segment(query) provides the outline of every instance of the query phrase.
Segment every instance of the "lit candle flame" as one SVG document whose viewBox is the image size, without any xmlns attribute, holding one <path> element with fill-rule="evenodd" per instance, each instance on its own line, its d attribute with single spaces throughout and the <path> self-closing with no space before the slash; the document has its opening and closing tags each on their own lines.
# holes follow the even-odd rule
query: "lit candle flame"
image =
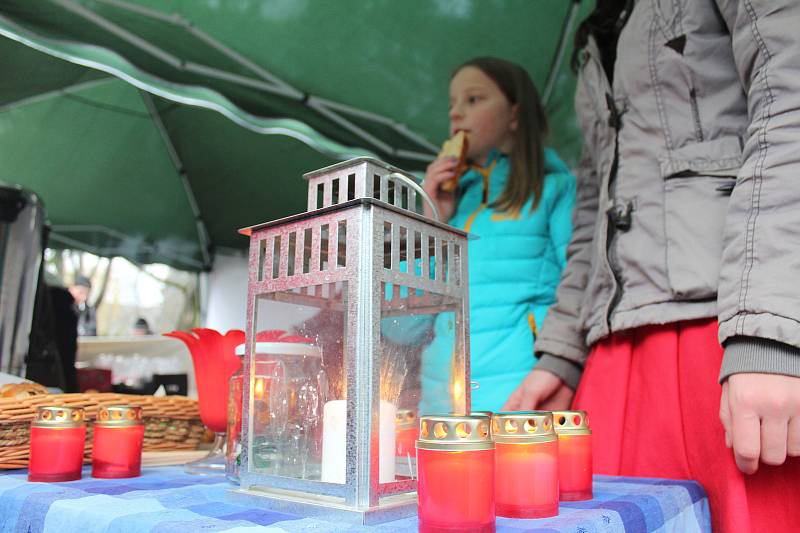
<svg viewBox="0 0 800 533">
<path fill-rule="evenodd" d="M 464 414 L 465 406 L 465 372 L 461 358 L 454 354 L 451 360 L 451 383 L 450 387 L 452 402 L 452 409 L 455 414 Z"/>
<path fill-rule="evenodd" d="M 260 400 L 264 400 L 265 386 L 264 379 L 262 378 L 255 379 L 254 394 L 255 399 Z"/>
<path fill-rule="evenodd" d="M 455 411 L 459 411 L 459 407 L 464 397 L 464 388 L 462 383 L 458 380 L 454 380 L 452 387 L 452 392 L 453 406 Z"/>
</svg>

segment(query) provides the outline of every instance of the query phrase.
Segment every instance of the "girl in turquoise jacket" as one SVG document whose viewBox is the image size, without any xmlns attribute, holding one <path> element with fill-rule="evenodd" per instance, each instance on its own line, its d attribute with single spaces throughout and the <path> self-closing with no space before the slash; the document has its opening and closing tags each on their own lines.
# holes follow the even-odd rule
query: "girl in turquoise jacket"
<svg viewBox="0 0 800 533">
<path fill-rule="evenodd" d="M 572 214 L 576 188 L 574 176 L 553 151 L 543 148 L 543 138 L 547 131 L 546 118 L 535 88 L 526 71 L 516 64 L 494 58 L 476 58 L 458 68 L 450 83 L 450 134 L 465 130 L 469 141 L 467 157 L 472 166 L 461 176 L 455 176 L 456 160 L 441 157 L 428 166 L 423 187 L 437 205 L 442 218 L 455 227 L 478 236 L 468 244 L 471 373 L 473 410 L 498 411 L 536 363 L 533 346 L 537 325 L 542 323 L 548 308 L 554 301 L 572 230 Z M 433 319 L 433 340 L 422 352 L 420 413 L 440 413 L 450 411 L 445 392 L 449 389 L 450 364 L 454 338 L 452 313 L 441 313 Z M 390 339 L 406 341 L 431 329 L 431 321 L 417 320 L 401 325 L 402 332 L 383 331 Z M 441 183 L 458 178 L 458 189 L 452 193 L 441 190 Z"/>
</svg>

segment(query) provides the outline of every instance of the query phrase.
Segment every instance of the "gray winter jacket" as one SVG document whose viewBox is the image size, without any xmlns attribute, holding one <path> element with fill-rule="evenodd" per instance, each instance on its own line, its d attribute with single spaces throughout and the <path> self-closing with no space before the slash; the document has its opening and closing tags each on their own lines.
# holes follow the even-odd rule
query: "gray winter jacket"
<svg viewBox="0 0 800 533">
<path fill-rule="evenodd" d="M 582 54 L 575 107 L 584 135 L 572 240 L 556 300 L 542 326 L 535 348 L 542 356 L 538 367 L 554 372 L 574 388 L 589 346 L 610 333 L 644 325 L 718 316 L 720 341 L 726 347 L 721 379 L 738 372 L 765 372 L 800 376 L 800 0 L 638 0 L 619 39 L 612 88 L 602 67 L 596 44 L 591 40 Z"/>
</svg>

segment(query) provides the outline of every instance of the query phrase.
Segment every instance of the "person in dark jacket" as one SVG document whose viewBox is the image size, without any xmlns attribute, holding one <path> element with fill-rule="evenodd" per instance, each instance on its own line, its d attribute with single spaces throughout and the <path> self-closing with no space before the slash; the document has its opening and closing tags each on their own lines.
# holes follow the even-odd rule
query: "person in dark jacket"
<svg viewBox="0 0 800 533">
<path fill-rule="evenodd" d="M 78 316 L 73 297 L 67 288 L 47 284 L 40 278 L 36 299 L 36 306 L 31 334 L 30 348 L 26 358 L 26 378 L 46 386 L 57 388 L 66 392 L 78 392 L 77 377 L 75 366 L 77 347 L 77 334 Z"/>
<path fill-rule="evenodd" d="M 74 300 L 78 316 L 78 326 L 77 330 L 79 336 L 97 336 L 97 326 L 95 309 L 89 305 L 88 301 L 91 291 L 91 281 L 86 277 L 82 275 L 77 275 L 74 284 L 68 289 Z"/>
<path fill-rule="evenodd" d="M 62 287 L 50 286 L 48 290 L 51 302 L 53 318 L 53 332 L 61 363 L 61 370 L 64 376 L 64 392 L 78 392 L 77 373 L 75 366 L 76 359 L 79 318 L 74 302 L 74 298 L 68 290 Z"/>
<path fill-rule="evenodd" d="M 153 332 L 150 327 L 146 319 L 139 317 L 135 322 L 132 332 L 134 336 L 144 336 L 153 335 Z"/>
</svg>

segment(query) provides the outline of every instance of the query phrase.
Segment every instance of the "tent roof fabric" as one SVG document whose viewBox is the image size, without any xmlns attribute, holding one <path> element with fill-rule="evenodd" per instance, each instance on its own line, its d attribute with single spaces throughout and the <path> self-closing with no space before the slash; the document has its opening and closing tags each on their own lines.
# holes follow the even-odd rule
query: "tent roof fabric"
<svg viewBox="0 0 800 533">
<path fill-rule="evenodd" d="M 568 67 L 569 45 L 558 54 L 573 21 L 589 11 L 586 3 L 557 0 L 412 0 L 408 2 L 344 0 L 332 3 L 292 0 L 237 1 L 155 0 L 4 0 L 0 6 L 0 69 L 7 74 L 0 83 L 0 181 L 20 184 L 43 197 L 54 229 L 54 245 L 80 247 L 104 255 L 122 255 L 138 262 L 162 262 L 193 271 L 211 268 L 214 250 L 248 246 L 236 229 L 303 211 L 306 195 L 301 174 L 352 157 L 371 155 L 409 171 L 423 172 L 447 131 L 447 85 L 452 68 L 473 56 L 494 54 L 526 65 L 538 85 L 552 95 L 547 104 L 552 133 L 548 141 L 571 163 L 578 157 L 579 137 L 572 107 L 575 80 Z"/>
</svg>

